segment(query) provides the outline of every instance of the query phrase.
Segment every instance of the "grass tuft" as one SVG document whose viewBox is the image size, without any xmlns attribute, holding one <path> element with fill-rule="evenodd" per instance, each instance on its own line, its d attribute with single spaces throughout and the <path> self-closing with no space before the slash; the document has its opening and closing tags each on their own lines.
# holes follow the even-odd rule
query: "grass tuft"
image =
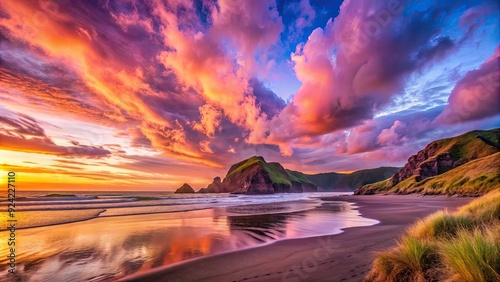
<svg viewBox="0 0 500 282">
<path fill-rule="evenodd" d="M 429 271 L 436 262 L 438 258 L 436 253 L 433 251 L 434 247 L 428 240 L 421 240 L 410 237 L 406 237 L 400 242 L 396 248 L 385 252 L 380 253 L 378 257 L 375 261 L 372 269 L 371 276 L 368 276 L 366 280 L 371 281 L 398 281 L 419 282 L 427 281 Z"/>
<path fill-rule="evenodd" d="M 459 232 L 455 238 L 443 242 L 441 248 L 441 253 L 444 260 L 449 268 L 449 274 L 453 280 L 469 282 L 477 282 L 500 281 L 500 244 L 498 240 L 498 234 L 500 234 L 500 224 L 495 228 L 487 228 L 489 227 L 478 228 L 472 231 L 468 230 L 463 230 Z"/>
<path fill-rule="evenodd" d="M 421 238 L 432 239 L 451 236 L 455 236 L 458 231 L 465 229 L 470 230 L 475 226 L 474 221 L 468 217 L 464 215 L 457 215 L 451 214 L 445 211 L 440 211 L 430 215 L 424 219 L 417 222 L 410 228 L 408 232 L 410 236 L 417 238 Z"/>
<path fill-rule="evenodd" d="M 484 196 L 473 201 L 469 204 L 462 207 L 458 210 L 458 215 L 464 215 L 477 221 L 487 222 L 491 222 L 495 220 L 500 220 L 500 188 L 491 192 Z"/>
</svg>

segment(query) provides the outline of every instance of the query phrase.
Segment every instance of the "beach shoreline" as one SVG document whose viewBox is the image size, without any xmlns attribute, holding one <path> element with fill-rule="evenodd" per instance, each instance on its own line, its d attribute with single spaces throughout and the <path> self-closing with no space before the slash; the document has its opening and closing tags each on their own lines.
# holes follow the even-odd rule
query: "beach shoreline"
<svg viewBox="0 0 500 282">
<path fill-rule="evenodd" d="M 345 228 L 342 233 L 324 236 L 282 240 L 266 245 L 199 258 L 193 260 L 154 269 L 122 278 L 120 281 L 361 281 L 368 272 L 377 252 L 394 245 L 397 239 L 411 223 L 429 214 L 442 209 L 455 209 L 470 202 L 474 198 L 434 197 L 387 195 L 353 196 L 336 196 L 321 198 L 327 201 L 347 201 L 355 204 L 362 217 L 378 220 L 378 224 L 370 226 Z"/>
</svg>

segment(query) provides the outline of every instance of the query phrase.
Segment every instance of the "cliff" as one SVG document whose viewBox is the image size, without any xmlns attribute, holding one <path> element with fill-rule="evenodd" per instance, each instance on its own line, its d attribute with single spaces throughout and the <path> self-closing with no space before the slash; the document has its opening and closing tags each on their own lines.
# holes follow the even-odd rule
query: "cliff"
<svg viewBox="0 0 500 282">
<path fill-rule="evenodd" d="M 401 194 L 416 193 L 426 194 L 471 195 L 482 194 L 499 186 L 499 178 L 498 167 L 500 167 L 500 128 L 486 131 L 472 131 L 456 137 L 439 140 L 430 143 L 425 148 L 409 158 L 405 166 L 390 178 L 379 182 L 363 186 L 356 190 L 354 194 L 397 193 Z"/>
</svg>

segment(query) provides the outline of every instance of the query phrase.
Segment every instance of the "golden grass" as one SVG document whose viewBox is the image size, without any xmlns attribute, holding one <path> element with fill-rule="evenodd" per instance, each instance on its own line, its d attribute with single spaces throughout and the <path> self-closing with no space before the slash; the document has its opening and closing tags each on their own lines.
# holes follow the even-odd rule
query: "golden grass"
<svg viewBox="0 0 500 282">
<path fill-rule="evenodd" d="M 456 237 L 442 242 L 440 248 L 442 257 L 447 267 L 449 280 L 456 281 L 477 282 L 500 281 L 500 245 L 498 237 L 500 233 L 500 225 L 496 224 L 495 225 L 476 229 L 471 231 L 465 230 L 460 231 Z"/>
<path fill-rule="evenodd" d="M 423 239 L 429 239 L 446 237 L 451 236 L 455 236 L 457 232 L 464 229 L 468 230 L 472 229 L 475 225 L 474 221 L 468 217 L 464 215 L 456 214 L 451 214 L 445 211 L 439 211 L 434 213 L 424 219 L 419 221 L 412 226 L 408 231 L 408 236 Z"/>
<path fill-rule="evenodd" d="M 457 214 L 466 216 L 476 221 L 484 221 L 488 222 L 496 220 L 500 220 L 500 188 L 491 192 L 484 196 L 473 201 L 467 205 L 463 206 L 458 210 Z"/>
<path fill-rule="evenodd" d="M 453 213 L 442 211 L 437 212 L 415 223 L 408 229 L 407 233 L 394 248 L 381 252 L 376 259 L 365 281 L 406 281 L 410 282 L 431 281 L 500 281 L 500 189 L 497 189 L 471 202 Z"/>
</svg>

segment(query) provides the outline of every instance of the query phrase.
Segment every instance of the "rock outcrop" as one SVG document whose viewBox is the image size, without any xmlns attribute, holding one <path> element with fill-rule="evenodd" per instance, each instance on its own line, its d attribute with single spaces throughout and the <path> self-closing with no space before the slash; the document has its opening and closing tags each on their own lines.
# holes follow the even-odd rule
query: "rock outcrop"
<svg viewBox="0 0 500 282">
<path fill-rule="evenodd" d="M 208 188 L 203 188 L 198 191 L 198 193 L 221 193 L 226 192 L 223 185 L 220 177 L 216 177 L 212 180 L 214 181 L 206 187 Z"/>
<path fill-rule="evenodd" d="M 188 184 L 186 183 L 184 183 L 181 187 L 177 189 L 174 193 L 195 193 L 194 189 Z"/>
<path fill-rule="evenodd" d="M 269 194 L 278 193 L 301 192 L 309 192 L 317 190 L 317 186 L 306 178 L 302 173 L 289 171 L 285 169 L 278 163 L 267 163 L 263 157 L 254 156 L 231 166 L 226 176 L 222 182 L 218 176 L 214 180 L 207 188 L 200 189 L 199 193 L 217 193 L 221 192 L 228 193 L 251 194 Z"/>
<path fill-rule="evenodd" d="M 440 147 L 438 143 L 432 143 L 425 148 L 425 149 L 410 157 L 406 165 L 389 180 L 389 185 L 393 186 L 402 181 L 415 175 L 415 181 L 420 181 L 428 177 L 434 176 L 448 171 L 464 163 L 465 160 L 458 159 L 453 159 L 449 152 L 443 152 L 439 153 Z"/>
</svg>

